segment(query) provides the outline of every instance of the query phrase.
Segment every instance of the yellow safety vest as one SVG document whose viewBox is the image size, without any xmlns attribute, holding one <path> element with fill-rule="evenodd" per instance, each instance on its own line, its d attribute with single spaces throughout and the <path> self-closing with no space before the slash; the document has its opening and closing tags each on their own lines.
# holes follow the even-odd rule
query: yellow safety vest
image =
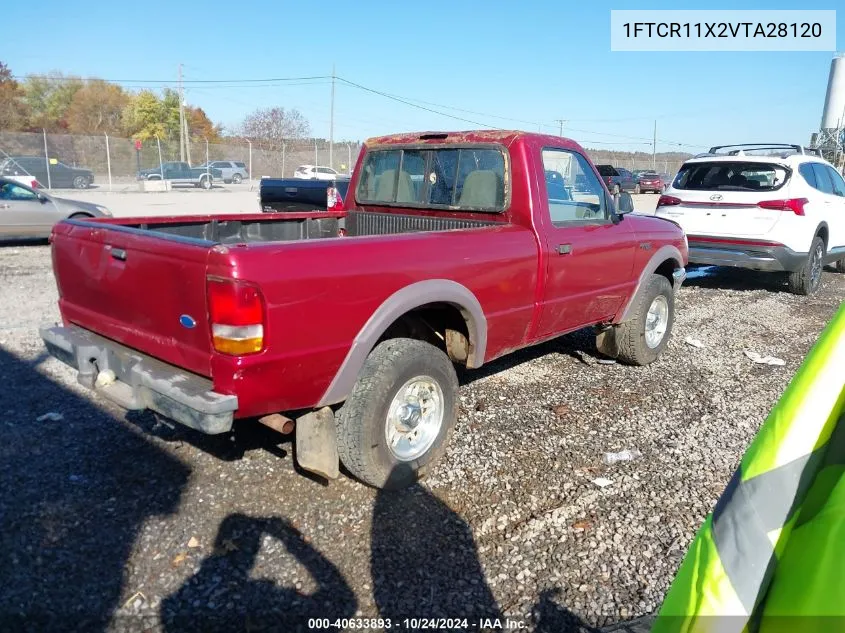
<svg viewBox="0 0 845 633">
<path fill-rule="evenodd" d="M 652 628 L 652 633 L 768 633 L 845 631 L 845 428 L 845 305 L 841 305 L 757 434 L 715 508 L 699 530 L 671 586 Z"/>
</svg>

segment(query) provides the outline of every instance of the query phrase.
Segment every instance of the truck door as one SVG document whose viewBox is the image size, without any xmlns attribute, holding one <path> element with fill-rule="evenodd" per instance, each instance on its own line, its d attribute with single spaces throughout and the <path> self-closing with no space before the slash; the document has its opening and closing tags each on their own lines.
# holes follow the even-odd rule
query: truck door
<svg viewBox="0 0 845 633">
<path fill-rule="evenodd" d="M 542 152 L 542 169 L 536 170 L 542 180 L 539 184 L 540 198 L 537 205 L 535 223 L 544 243 L 545 287 L 536 338 L 543 338 L 609 319 L 615 314 L 635 283 L 632 276 L 636 239 L 629 222 L 613 223 L 609 200 L 601 183 L 585 157 L 571 150 L 546 148 Z"/>
</svg>

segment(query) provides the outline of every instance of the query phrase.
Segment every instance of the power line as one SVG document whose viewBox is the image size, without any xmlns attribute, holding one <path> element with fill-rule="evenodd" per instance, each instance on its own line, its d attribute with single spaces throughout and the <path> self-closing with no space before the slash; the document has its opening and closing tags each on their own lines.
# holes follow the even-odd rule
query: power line
<svg viewBox="0 0 845 633">
<path fill-rule="evenodd" d="M 48 75 L 31 74 L 22 76 L 16 75 L 12 76 L 17 80 L 24 80 L 32 78 L 44 78 L 53 81 L 78 81 L 88 79 L 103 81 L 107 83 L 126 84 L 159 84 L 178 85 L 178 80 L 123 79 L 103 79 L 95 77 L 86 78 L 70 76 L 55 77 Z M 206 79 L 184 80 L 182 84 L 222 84 L 226 83 L 233 84 L 253 84 L 279 82 L 302 81 L 306 80 L 331 79 L 331 75 L 321 76 L 287 77 L 277 78 L 235 79 Z"/>
</svg>

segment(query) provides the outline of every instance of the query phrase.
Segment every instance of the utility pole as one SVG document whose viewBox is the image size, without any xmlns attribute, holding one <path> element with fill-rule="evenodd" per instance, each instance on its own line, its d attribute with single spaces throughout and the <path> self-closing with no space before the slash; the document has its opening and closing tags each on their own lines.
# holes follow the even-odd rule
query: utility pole
<svg viewBox="0 0 845 633">
<path fill-rule="evenodd" d="M 179 107 L 180 129 L 180 161 L 185 162 L 185 133 L 184 135 L 185 127 L 185 116 L 183 104 L 184 103 L 182 77 L 182 65 L 180 62 L 178 69 L 178 89 Z"/>
<path fill-rule="evenodd" d="M 329 153 L 329 167 L 333 169 L 333 142 L 334 120 L 335 83 L 335 67 L 333 64 L 332 71 L 331 94 L 330 117 Z"/>
<path fill-rule="evenodd" d="M 654 124 L 653 138 L 652 149 L 652 159 L 653 171 L 656 171 L 656 140 L 657 122 L 655 119 Z"/>
<path fill-rule="evenodd" d="M 566 121 L 567 120 L 559 119 L 554 120 L 559 123 L 559 136 L 563 137 L 563 128 Z"/>
</svg>

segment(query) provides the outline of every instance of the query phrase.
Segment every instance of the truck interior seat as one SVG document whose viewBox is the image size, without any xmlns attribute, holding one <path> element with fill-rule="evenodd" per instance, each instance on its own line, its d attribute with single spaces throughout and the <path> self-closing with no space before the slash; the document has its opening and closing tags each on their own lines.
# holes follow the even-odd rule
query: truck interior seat
<svg viewBox="0 0 845 633">
<path fill-rule="evenodd" d="M 477 170 L 470 173 L 465 179 L 458 203 L 460 207 L 500 208 L 503 204 L 503 181 L 497 172 L 492 170 Z"/>
<path fill-rule="evenodd" d="M 385 170 L 376 180 L 374 201 L 394 201 L 394 194 L 396 191 L 396 170 Z M 399 172 L 398 194 L 396 197 L 396 202 L 413 202 L 418 201 L 414 195 L 415 190 L 409 174 L 403 170 Z"/>
</svg>

